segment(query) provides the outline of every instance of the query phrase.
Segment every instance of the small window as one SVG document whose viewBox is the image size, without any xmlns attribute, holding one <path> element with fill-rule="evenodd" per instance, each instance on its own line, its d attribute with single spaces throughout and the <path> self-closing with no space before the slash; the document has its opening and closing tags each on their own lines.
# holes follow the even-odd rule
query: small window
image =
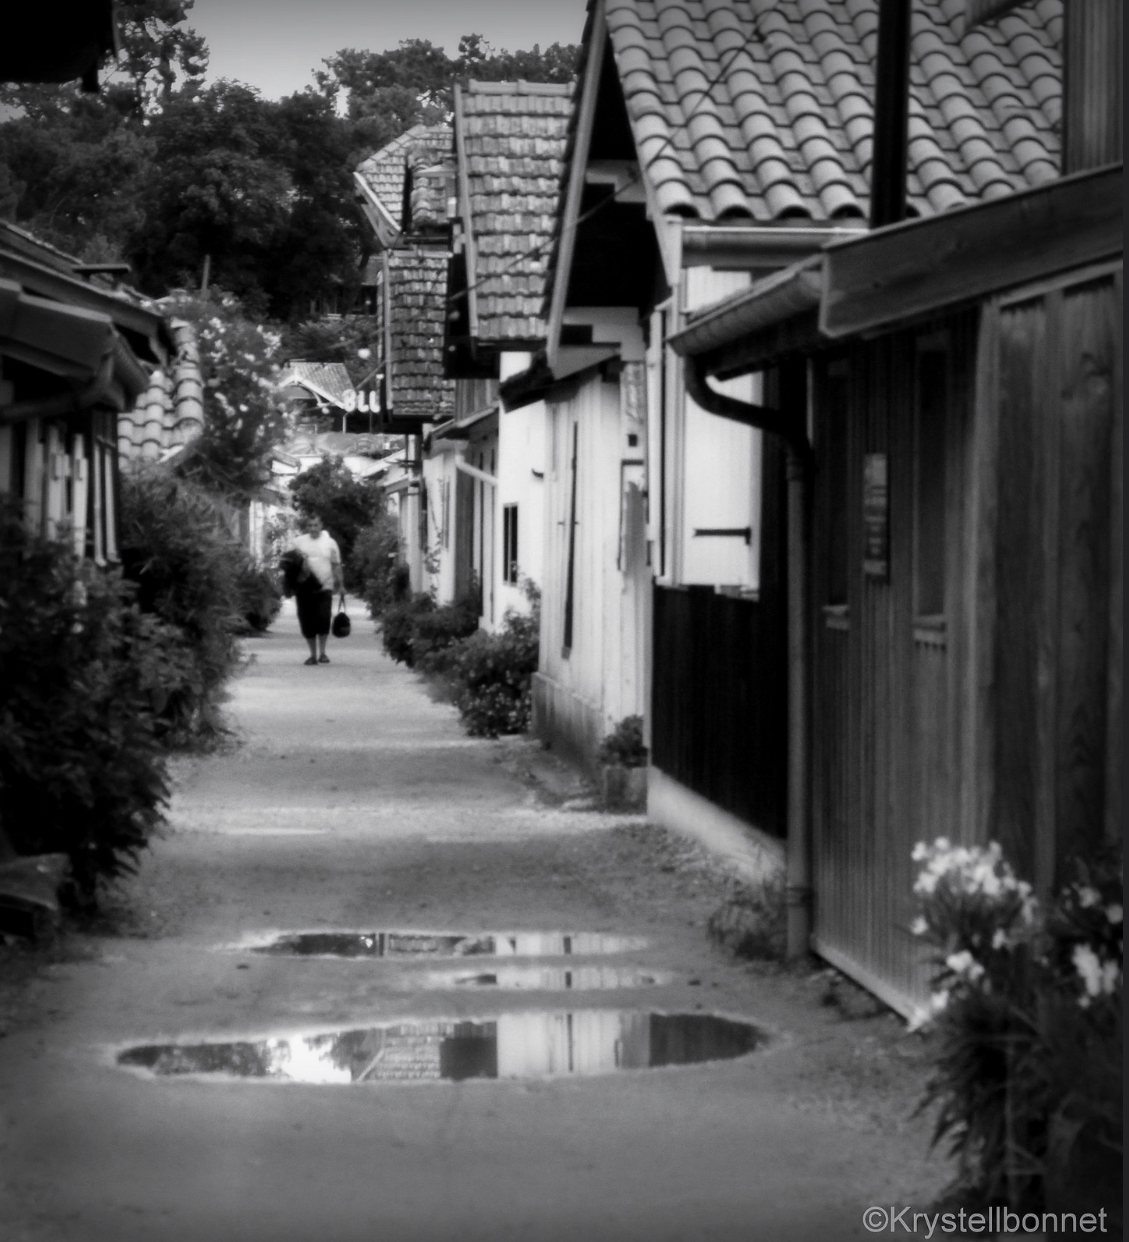
<svg viewBox="0 0 1129 1242">
<path fill-rule="evenodd" d="M 518 505 L 509 503 L 503 507 L 503 581 L 516 585 L 519 580 L 518 537 Z"/>
<path fill-rule="evenodd" d="M 946 437 L 950 381 L 948 352 L 944 344 L 933 338 L 927 343 L 922 343 L 917 356 L 914 528 L 914 609 L 917 616 L 939 616 L 945 612 L 945 581 Z"/>
</svg>

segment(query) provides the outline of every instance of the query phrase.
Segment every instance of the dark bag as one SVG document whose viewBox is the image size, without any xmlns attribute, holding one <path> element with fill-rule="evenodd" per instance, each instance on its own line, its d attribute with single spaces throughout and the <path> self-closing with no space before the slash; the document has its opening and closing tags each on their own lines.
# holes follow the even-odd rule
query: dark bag
<svg viewBox="0 0 1129 1242">
<path fill-rule="evenodd" d="M 333 619 L 331 629 L 333 636 L 337 638 L 344 638 L 349 636 L 351 632 L 351 621 L 345 610 L 345 597 L 342 592 L 340 603 L 340 610 Z"/>
</svg>

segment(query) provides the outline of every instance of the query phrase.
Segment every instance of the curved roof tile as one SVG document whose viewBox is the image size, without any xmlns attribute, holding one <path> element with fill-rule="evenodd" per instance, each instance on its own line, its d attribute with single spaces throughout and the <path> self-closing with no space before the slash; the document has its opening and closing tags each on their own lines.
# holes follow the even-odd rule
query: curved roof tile
<svg viewBox="0 0 1129 1242">
<path fill-rule="evenodd" d="M 867 179 L 872 156 L 874 61 L 877 43 L 877 0 L 607 0 L 608 30 L 638 150 L 661 210 L 710 220 L 741 213 L 763 221 L 803 215 L 820 220 L 867 213 Z M 1035 0 L 995 22 L 963 32 L 963 4 L 956 0 L 913 0 L 910 206 L 915 214 L 927 214 L 1036 184 L 1056 174 L 1060 148 L 1055 126 L 1061 113 L 1061 0 Z"/>
</svg>

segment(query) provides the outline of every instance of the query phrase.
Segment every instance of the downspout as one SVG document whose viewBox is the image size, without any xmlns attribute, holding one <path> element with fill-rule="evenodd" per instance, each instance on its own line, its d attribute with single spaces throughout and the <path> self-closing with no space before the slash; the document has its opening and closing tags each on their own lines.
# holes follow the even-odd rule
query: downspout
<svg viewBox="0 0 1129 1242">
<path fill-rule="evenodd" d="M 812 453 L 807 436 L 807 408 L 806 373 L 803 363 L 789 362 L 780 368 L 778 409 L 751 403 L 719 393 L 708 384 L 702 357 L 692 356 L 685 359 L 684 375 L 688 395 L 704 410 L 781 437 L 787 446 L 786 486 L 787 494 L 787 573 L 788 753 L 786 870 L 787 958 L 793 960 L 805 957 L 810 952 L 812 887 L 810 838 L 809 695 L 808 523 Z"/>
</svg>

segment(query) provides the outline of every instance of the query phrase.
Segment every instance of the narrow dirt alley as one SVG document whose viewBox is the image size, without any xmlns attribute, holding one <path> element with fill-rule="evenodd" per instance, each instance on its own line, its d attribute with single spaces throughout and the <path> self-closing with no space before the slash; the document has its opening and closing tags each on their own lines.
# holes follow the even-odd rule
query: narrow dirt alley
<svg viewBox="0 0 1129 1242">
<path fill-rule="evenodd" d="M 862 1238 L 865 1206 L 930 1202 L 949 1172 L 927 1149 L 928 1123 L 910 1118 L 923 1077 L 923 1050 L 896 1019 L 856 996 L 831 1004 L 827 974 L 740 962 L 708 939 L 705 922 L 727 893 L 725 878 L 696 850 L 628 816 L 606 816 L 568 798 L 568 777 L 530 742 L 467 739 L 450 707 L 432 702 L 413 675 L 385 659 L 366 624 L 330 646 L 331 665 L 307 669 L 293 618 L 281 617 L 270 635 L 245 643 L 250 662 L 228 704 L 242 743 L 228 753 L 180 765 L 168 832 L 144 858 L 140 874 L 114 894 L 100 928 L 70 934 L 49 954 L 10 954 L 0 1014 L 0 1234 L 15 1242 L 598 1242 Z M 721 1015 L 755 1024 L 756 1048 L 735 1059 L 641 1069 L 670 1025 L 644 1015 Z M 170 1044 L 239 1043 L 240 1065 L 288 1055 L 290 1074 L 316 1080 L 152 1072 L 201 1067 L 200 1054 L 133 1054 L 132 1066 L 117 1063 L 125 1049 Z M 387 956 L 325 957 L 256 952 L 278 933 L 367 932 Z M 515 936 L 469 957 L 447 943 L 374 936 L 418 932 Z M 600 946 L 586 932 L 634 939 Z M 358 1031 L 339 1043 L 315 1037 Z"/>
</svg>

